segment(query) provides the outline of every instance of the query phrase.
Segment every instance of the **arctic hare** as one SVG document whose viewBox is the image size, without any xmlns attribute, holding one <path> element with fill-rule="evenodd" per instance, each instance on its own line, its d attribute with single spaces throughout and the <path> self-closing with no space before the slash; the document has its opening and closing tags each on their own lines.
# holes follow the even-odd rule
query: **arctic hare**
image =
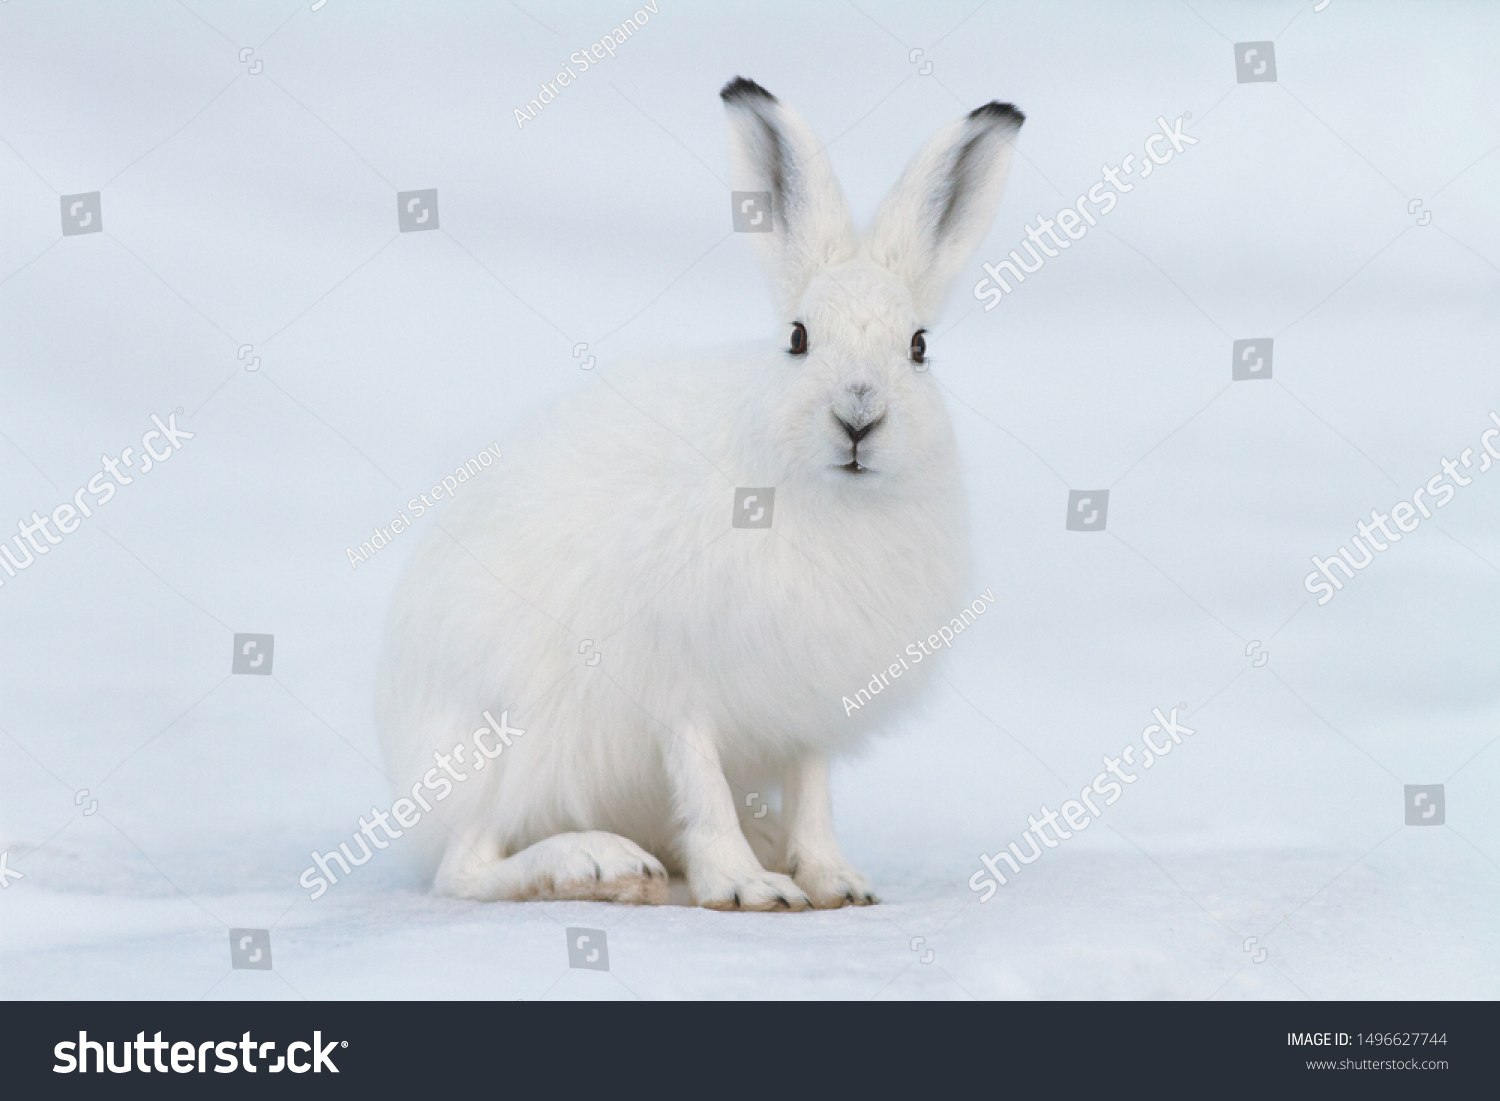
<svg viewBox="0 0 1500 1101">
<path fill-rule="evenodd" d="M 467 485 L 409 564 L 390 612 L 376 705 L 390 774 L 419 797 L 447 785 L 417 833 L 438 893 L 473 899 L 584 899 L 665 903 L 668 869 L 684 875 L 696 904 L 721 909 L 825 908 L 877 902 L 871 883 L 845 861 L 832 830 L 828 754 L 854 745 L 916 695 L 935 663 L 913 664 L 870 705 L 853 712 L 840 702 L 953 615 L 968 582 L 968 520 L 950 421 L 926 362 L 924 331 L 996 212 L 1022 113 L 995 101 L 946 126 L 919 152 L 861 237 L 822 147 L 802 119 L 756 83 L 740 77 L 723 87 L 735 191 L 770 193 L 773 231 L 746 233 L 769 277 L 782 330 L 780 341 L 599 376 L 504 447 L 504 460 Z M 522 732 L 501 744 L 482 713 Z"/>
</svg>

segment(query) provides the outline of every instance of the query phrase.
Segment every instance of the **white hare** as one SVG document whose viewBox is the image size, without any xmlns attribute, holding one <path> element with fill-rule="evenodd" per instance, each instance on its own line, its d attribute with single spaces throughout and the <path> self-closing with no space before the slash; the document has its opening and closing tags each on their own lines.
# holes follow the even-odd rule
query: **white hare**
<svg viewBox="0 0 1500 1101">
<path fill-rule="evenodd" d="M 405 848 L 422 851 L 440 894 L 477 899 L 586 899 L 665 903 L 668 870 L 684 875 L 696 904 L 723 909 L 823 908 L 877 902 L 871 884 L 844 859 L 832 829 L 828 755 L 852 747 L 916 696 L 935 663 L 914 664 L 871 705 L 852 712 L 841 703 L 912 642 L 951 620 L 969 582 L 968 519 L 950 421 L 925 359 L 925 337 L 949 285 L 985 233 L 998 205 L 1022 113 L 995 101 L 944 127 L 918 154 L 861 237 L 823 149 L 803 120 L 757 84 L 740 77 L 724 87 L 735 191 L 770 192 L 774 231 L 745 234 L 768 273 L 786 340 L 599 376 L 509 443 L 497 465 L 466 485 L 410 562 L 391 611 L 379 673 L 377 711 L 388 768 L 404 792 L 442 794 Z M 484 711 L 525 732 L 503 745 L 488 731 Z M 771 526 L 735 526 L 737 487 L 758 497 L 742 514 Z"/>
</svg>

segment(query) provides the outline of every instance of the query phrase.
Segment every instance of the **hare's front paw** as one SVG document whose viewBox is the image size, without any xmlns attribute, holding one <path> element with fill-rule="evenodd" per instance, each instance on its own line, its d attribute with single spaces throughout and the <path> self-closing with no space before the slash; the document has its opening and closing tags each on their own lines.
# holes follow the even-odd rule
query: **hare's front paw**
<svg viewBox="0 0 1500 1101">
<path fill-rule="evenodd" d="M 829 865 L 815 864 L 803 859 L 792 864 L 794 880 L 817 908 L 837 908 L 847 905 L 871 905 L 880 902 L 868 878 L 844 863 Z"/>
<path fill-rule="evenodd" d="M 764 911 L 813 909 L 813 903 L 790 877 L 756 868 L 742 873 L 712 870 L 689 876 L 696 905 L 719 910 L 745 910 Z"/>
</svg>

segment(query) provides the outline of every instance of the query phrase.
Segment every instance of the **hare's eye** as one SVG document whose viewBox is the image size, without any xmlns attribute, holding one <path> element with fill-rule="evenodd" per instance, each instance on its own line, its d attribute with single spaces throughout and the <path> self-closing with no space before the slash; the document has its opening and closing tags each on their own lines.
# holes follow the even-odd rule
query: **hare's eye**
<svg viewBox="0 0 1500 1101">
<path fill-rule="evenodd" d="M 805 355 L 808 350 L 806 326 L 799 322 L 794 324 L 791 336 L 789 350 L 792 355 Z"/>
<path fill-rule="evenodd" d="M 912 337 L 910 351 L 912 361 L 918 363 L 924 363 L 927 349 L 924 336 L 925 330 L 918 330 Z"/>
</svg>

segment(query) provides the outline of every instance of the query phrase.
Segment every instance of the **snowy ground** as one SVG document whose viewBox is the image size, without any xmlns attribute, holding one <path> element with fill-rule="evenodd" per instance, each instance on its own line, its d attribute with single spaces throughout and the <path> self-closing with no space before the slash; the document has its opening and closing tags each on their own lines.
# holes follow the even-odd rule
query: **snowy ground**
<svg viewBox="0 0 1500 1101">
<path fill-rule="evenodd" d="M 817 997 L 864 998 L 1493 998 L 1500 994 L 1500 642 L 1500 474 L 1485 473 L 1320 607 L 1302 586 L 1311 555 L 1326 556 L 1480 440 L 1500 402 L 1500 224 L 1492 199 L 1500 182 L 1500 14 L 1492 6 L 1276 3 L 820 5 L 806 8 L 661 6 L 637 35 L 518 130 L 512 115 L 566 59 L 629 16 L 628 3 L 516 6 L 248 3 L 43 5 L 0 6 L 0 519 L 50 510 L 173 409 L 194 437 L 0 591 L 0 995 L 10 998 Z M 601 372 L 652 349 L 778 336 L 757 271 L 726 218 L 721 82 L 749 74 L 802 110 L 825 140 L 857 214 L 867 217 L 911 153 L 943 122 L 991 98 L 1012 99 L 1029 114 L 1004 206 L 931 344 L 965 457 L 976 528 L 975 590 L 992 587 L 1002 612 L 962 635 L 927 709 L 836 770 L 835 799 L 844 849 L 884 895 L 881 907 L 806 915 L 746 915 L 579 904 L 473 905 L 428 897 L 388 851 L 314 903 L 295 883 L 310 850 L 334 847 L 373 803 L 389 805 L 368 705 L 381 617 L 417 530 L 354 572 L 344 554 L 402 503 L 556 396 L 597 383 L 571 353 L 585 341 Z M 1126 195 L 1103 224 L 986 314 L 967 289 L 1023 237 L 1026 220 L 1066 205 L 1183 111 L 1197 143 Z M 1101 817 L 980 903 L 969 878 L 1039 810 L 1070 797 L 1164 708 L 1196 730 Z M 437 188 L 440 230 L 397 233 L 394 192 Z M 1233 340 L 1275 337 L 1272 379 L 1230 382 Z M 1065 531 L 1068 489 L 1111 490 L 1104 533 Z M 274 634 L 272 676 L 230 674 L 234 633 Z M 228 929 L 269 930 L 273 970 L 231 968 Z M 98 191 L 103 232 L 59 235 L 59 198 Z M 1237 84 L 1234 44 L 1273 41 L 1277 81 Z M 568 927 L 606 931 L 609 972 L 569 967 Z M 1406 785 L 1442 785 L 1443 826 L 1405 826 Z"/>
</svg>

